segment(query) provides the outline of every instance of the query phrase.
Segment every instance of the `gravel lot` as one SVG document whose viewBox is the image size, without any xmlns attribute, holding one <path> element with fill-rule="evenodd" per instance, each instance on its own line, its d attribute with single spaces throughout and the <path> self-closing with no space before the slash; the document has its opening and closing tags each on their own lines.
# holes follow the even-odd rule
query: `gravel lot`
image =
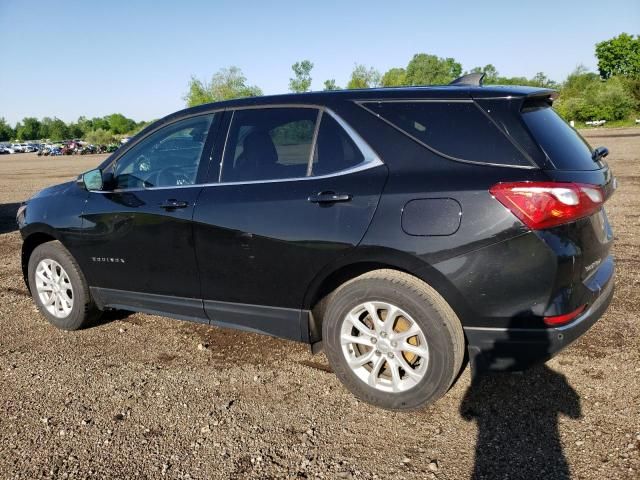
<svg viewBox="0 0 640 480">
<path fill-rule="evenodd" d="M 37 312 L 22 281 L 19 263 L 20 237 L 12 220 L 19 202 L 46 185 L 60 182 L 96 165 L 103 156 L 39 158 L 32 154 L 0 156 L 0 478 L 427 478 L 450 479 L 481 478 L 529 478 L 639 479 L 640 475 L 640 341 L 638 321 L 640 290 L 640 128 L 621 130 L 591 130 L 586 134 L 593 145 L 607 145 L 612 152 L 609 159 L 621 186 L 607 206 L 616 236 L 617 292 L 607 315 L 584 337 L 546 365 L 524 373 L 493 375 L 471 387 L 468 369 L 444 399 L 423 411 L 399 414 L 380 410 L 356 401 L 331 374 L 323 355 L 311 356 L 304 345 L 266 337 L 139 314 L 118 319 L 114 314 L 93 328 L 68 334 L 49 326 Z"/>
</svg>

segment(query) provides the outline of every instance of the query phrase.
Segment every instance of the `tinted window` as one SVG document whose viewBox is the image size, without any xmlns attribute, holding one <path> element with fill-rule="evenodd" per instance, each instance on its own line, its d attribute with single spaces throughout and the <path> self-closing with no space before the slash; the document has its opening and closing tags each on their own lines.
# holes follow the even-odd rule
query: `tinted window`
<svg viewBox="0 0 640 480">
<path fill-rule="evenodd" d="M 513 144 L 473 102 L 372 102 L 363 105 L 411 136 L 435 150 L 455 159 L 485 163 L 512 165 L 531 165 Z"/>
<path fill-rule="evenodd" d="M 195 183 L 201 155 L 212 120 L 214 115 L 206 115 L 180 121 L 164 127 L 144 139 L 129 150 L 118 160 L 114 170 L 114 175 L 116 188 L 130 188 L 191 185 Z"/>
<path fill-rule="evenodd" d="M 599 165 L 592 160 L 592 151 L 588 143 L 549 106 L 524 109 L 521 116 L 535 139 L 556 168 L 566 170 L 591 170 L 598 169 Z"/>
<path fill-rule="evenodd" d="M 312 175 L 323 175 L 343 170 L 359 164 L 364 161 L 364 156 L 350 137 L 332 116 L 323 113 L 318 135 L 316 149 L 312 170 Z"/>
<path fill-rule="evenodd" d="M 227 182 L 293 178 L 306 176 L 312 146 L 315 127 L 319 110 L 308 108 L 265 108 L 257 109 L 238 110 L 234 112 L 225 149 L 223 164 L 222 181 Z"/>
</svg>

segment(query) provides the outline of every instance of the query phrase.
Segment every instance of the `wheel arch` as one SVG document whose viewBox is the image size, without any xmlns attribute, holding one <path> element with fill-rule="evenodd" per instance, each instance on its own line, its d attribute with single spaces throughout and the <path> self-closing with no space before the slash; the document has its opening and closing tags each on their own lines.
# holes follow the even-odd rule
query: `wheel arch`
<svg viewBox="0 0 640 480">
<path fill-rule="evenodd" d="M 28 274 L 28 266 L 31 255 L 38 246 L 51 241 L 59 240 L 58 236 L 54 234 L 54 232 L 47 228 L 41 228 L 43 229 L 34 230 L 24 237 L 21 250 L 21 265 L 24 282 L 28 289 L 30 289 Z"/>
<path fill-rule="evenodd" d="M 303 308 L 312 312 L 309 328 L 309 337 L 312 343 L 321 340 L 322 320 L 324 309 L 324 300 L 333 291 L 343 284 L 365 273 L 380 269 L 388 269 L 397 270 L 411 275 L 426 283 L 438 292 L 451 307 L 462 323 L 469 310 L 463 298 L 454 286 L 448 281 L 444 275 L 430 265 L 412 255 L 390 249 L 363 247 L 336 264 L 324 269 L 313 280 L 307 290 L 304 300 Z"/>
</svg>

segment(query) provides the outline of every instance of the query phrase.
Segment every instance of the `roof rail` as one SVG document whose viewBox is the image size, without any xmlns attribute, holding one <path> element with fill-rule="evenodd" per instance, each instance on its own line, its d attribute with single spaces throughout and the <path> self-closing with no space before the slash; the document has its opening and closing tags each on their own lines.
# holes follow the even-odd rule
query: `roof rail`
<svg viewBox="0 0 640 480">
<path fill-rule="evenodd" d="M 450 85 L 455 86 L 482 86 L 483 80 L 486 74 L 481 72 L 479 73 L 472 73 L 466 74 L 457 78 L 448 84 Z"/>
</svg>

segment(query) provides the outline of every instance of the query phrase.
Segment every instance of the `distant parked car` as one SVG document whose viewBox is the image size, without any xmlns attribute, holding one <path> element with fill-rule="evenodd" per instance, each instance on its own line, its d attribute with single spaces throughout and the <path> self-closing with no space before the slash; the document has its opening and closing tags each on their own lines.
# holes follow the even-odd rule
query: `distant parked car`
<svg viewBox="0 0 640 480">
<path fill-rule="evenodd" d="M 25 144 L 23 148 L 23 152 L 28 153 L 37 152 L 38 150 L 37 146 L 33 144 Z"/>
<path fill-rule="evenodd" d="M 20 153 L 24 152 L 24 144 L 16 143 L 14 143 L 9 147 L 13 149 L 14 153 Z"/>
</svg>

